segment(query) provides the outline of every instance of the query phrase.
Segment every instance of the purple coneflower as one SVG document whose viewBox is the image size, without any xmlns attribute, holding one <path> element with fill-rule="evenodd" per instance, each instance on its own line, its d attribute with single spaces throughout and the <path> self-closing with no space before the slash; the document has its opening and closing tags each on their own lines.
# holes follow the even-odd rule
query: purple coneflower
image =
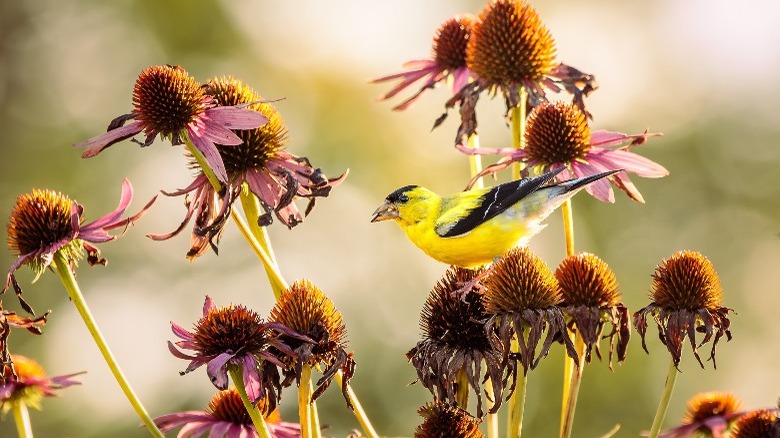
<svg viewBox="0 0 780 438">
<path fill-rule="evenodd" d="M 259 112 L 236 106 L 217 106 L 213 97 L 206 94 L 202 86 L 181 67 L 165 65 L 148 67 L 138 77 L 133 92 L 134 108 L 131 113 L 117 117 L 110 124 L 106 133 L 92 138 L 74 146 L 87 148 L 81 156 L 85 158 L 93 157 L 109 146 L 143 132 L 146 136 L 141 146 L 150 146 L 157 136 L 170 139 L 172 145 L 184 144 L 184 135 L 203 154 L 208 164 L 222 183 L 227 181 L 226 170 L 215 144 L 228 145 L 237 145 L 243 142 L 231 129 L 253 129 L 267 123 L 268 119 Z"/>
<path fill-rule="evenodd" d="M 416 93 L 392 109 L 398 111 L 405 110 L 418 99 L 425 90 L 433 88 L 452 77 L 452 84 L 453 94 L 457 93 L 475 77 L 466 64 L 466 50 L 476 18 L 470 14 L 456 16 L 447 20 L 439 27 L 434 38 L 432 59 L 409 61 L 403 65 L 407 71 L 371 80 L 371 83 L 379 83 L 398 79 L 402 81 L 387 93 L 377 99 L 384 100 L 389 99 L 418 81 L 425 79 L 422 85 Z"/>
<path fill-rule="evenodd" d="M 156 418 L 155 422 L 162 432 L 167 432 L 182 426 L 176 438 L 198 437 L 206 434 L 210 437 L 239 438 L 252 438 L 258 436 L 251 419 L 244 406 L 239 394 L 235 388 L 216 393 L 212 398 L 204 411 L 189 411 L 164 415 Z M 263 416 L 271 436 L 275 438 L 295 438 L 301 436 L 301 429 L 299 424 L 291 423 L 282 421 L 278 409 L 268 409 L 263 399 L 260 399 L 258 407 Z"/>
<path fill-rule="evenodd" d="M 102 243 L 116 239 L 120 235 L 112 235 L 107 232 L 116 228 L 127 227 L 140 218 L 149 208 L 157 197 L 153 198 L 137 215 L 121 219 L 131 201 L 133 193 L 132 186 L 126 178 L 123 183 L 119 204 L 114 211 L 86 224 L 82 224 L 83 206 L 56 191 L 35 189 L 30 193 L 19 196 L 10 216 L 8 228 L 8 244 L 10 249 L 17 254 L 17 258 L 9 270 L 3 292 L 12 285 L 24 309 L 34 315 L 33 309 L 21 298 L 22 291 L 13 273 L 24 264 L 29 265 L 38 276 L 52 263 L 54 253 L 60 252 L 68 262 L 74 265 L 86 250 L 89 265 L 105 264 L 106 260 L 99 257 L 99 249 L 92 244 Z"/>
<path fill-rule="evenodd" d="M 642 195 L 630 180 L 629 173 L 648 178 L 658 178 L 667 176 L 669 172 L 662 166 L 629 150 L 632 146 L 644 144 L 649 137 L 661 135 L 656 133 L 646 133 L 632 135 L 602 130 L 591 132 L 585 113 L 573 105 L 560 102 L 545 102 L 534 109 L 529 116 L 525 133 L 525 147 L 520 149 L 510 148 L 470 148 L 463 145 L 456 145 L 460 151 L 467 154 L 498 154 L 504 156 L 496 164 L 486 167 L 477 177 L 495 173 L 508 167 L 515 162 L 520 162 L 531 168 L 535 174 L 566 167 L 557 177 L 562 180 L 591 175 L 610 170 L 624 169 L 619 173 L 586 186 L 585 190 L 596 198 L 604 202 L 614 202 L 614 193 L 610 181 L 635 201 L 645 203 Z M 470 186 L 476 181 L 476 177 L 471 181 Z"/>
<path fill-rule="evenodd" d="M 14 364 L 15 375 L 7 374 L 3 376 L 4 383 L 0 383 L 0 410 L 4 413 L 11 409 L 14 403 L 22 402 L 26 405 L 41 410 L 40 402 L 43 397 L 55 396 L 58 390 L 81 383 L 72 378 L 85 372 L 51 377 L 47 377 L 43 368 L 36 361 L 21 355 L 12 354 L 11 358 Z"/>
<path fill-rule="evenodd" d="M 190 185 L 184 189 L 165 194 L 170 196 L 193 195 L 186 201 L 187 213 L 181 225 L 171 233 L 149 236 L 157 241 L 176 236 L 195 215 L 195 224 L 191 239 L 191 249 L 186 256 L 193 258 L 200 256 L 210 245 L 214 251 L 234 201 L 238 196 L 244 183 L 257 198 L 264 211 L 259 220 L 259 225 L 264 226 L 271 224 L 274 216 L 289 228 L 296 227 L 313 208 L 316 198 L 328 196 L 332 188 L 342 182 L 346 174 L 334 179 L 327 179 L 321 169 L 313 167 L 307 158 L 296 156 L 285 150 L 288 130 L 278 111 L 269 103 L 257 103 L 249 106 L 250 110 L 262 115 L 270 122 L 258 128 L 236 132 L 242 142 L 232 146 L 217 144 L 216 148 L 227 172 L 227 185 L 219 195 L 204 174 L 200 173 Z M 248 86 L 230 76 L 209 81 L 204 87 L 205 92 L 221 107 L 231 107 L 260 101 L 260 96 Z M 308 204 L 303 215 L 293 201 L 297 198 L 307 198 Z"/>
<path fill-rule="evenodd" d="M 233 305 L 218 308 L 208 295 L 204 301 L 203 316 L 195 323 L 193 333 L 174 323 L 171 323 L 173 333 L 183 340 L 174 343 L 168 342 L 169 349 L 175 357 L 192 361 L 181 375 L 188 373 L 203 365 L 207 365 L 207 373 L 211 382 L 217 389 L 224 390 L 228 389 L 228 366 L 241 366 L 243 375 L 243 381 L 249 398 L 253 403 L 262 398 L 266 400 L 270 409 L 274 409 L 281 390 L 280 376 L 276 367 L 284 367 L 283 359 L 287 356 L 295 356 L 295 352 L 280 340 L 281 335 L 307 343 L 308 339 L 278 323 L 262 321 L 257 313 L 240 305 Z M 177 348 L 194 351 L 193 355 L 185 354 Z"/>
<path fill-rule="evenodd" d="M 705 434 L 714 438 L 722 438 L 732 423 L 746 413 L 740 409 L 742 403 L 734 394 L 727 392 L 706 392 L 697 394 L 688 401 L 685 414 L 680 426 L 663 432 L 658 436 L 662 438 L 685 438 Z"/>
</svg>

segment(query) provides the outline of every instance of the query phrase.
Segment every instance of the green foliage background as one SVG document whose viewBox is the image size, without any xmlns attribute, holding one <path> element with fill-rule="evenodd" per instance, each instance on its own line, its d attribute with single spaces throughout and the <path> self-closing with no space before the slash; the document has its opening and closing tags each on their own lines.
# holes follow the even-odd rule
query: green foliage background
<svg viewBox="0 0 780 438">
<path fill-rule="evenodd" d="M 481 11 L 482 1 L 391 2 L 175 1 L 70 1 L 0 2 L 0 216 L 6 222 L 16 196 L 35 187 L 59 189 L 85 205 L 88 220 L 114 209 L 123 177 L 135 184 L 135 209 L 160 190 L 184 187 L 191 177 L 180 149 L 161 142 L 142 150 L 127 141 L 88 161 L 69 145 L 100 133 L 112 118 L 129 110 L 133 83 L 140 70 L 152 64 L 180 64 L 200 80 L 227 73 L 240 77 L 267 98 L 287 98 L 276 105 L 290 127 L 290 148 L 334 176 L 349 168 L 349 177 L 293 232 L 274 225 L 270 233 L 286 279 L 309 278 L 329 294 L 343 313 L 358 364 L 355 388 L 381 435 L 409 437 L 419 420 L 414 411 L 430 397 L 419 385 L 408 386 L 415 374 L 403 354 L 419 340 L 418 316 L 427 292 L 447 267 L 426 258 L 391 224 L 369 224 L 370 213 L 393 188 L 416 182 L 443 193 L 461 190 L 468 178 L 467 159 L 452 148 L 456 114 L 434 133 L 429 131 L 447 96 L 445 88 L 430 92 L 406 113 L 390 112 L 391 103 L 373 102 L 390 85 L 368 85 L 365 80 L 398 71 L 403 61 L 427 58 L 434 29 L 452 14 Z M 780 5 L 766 0 L 743 6 L 721 0 L 636 2 L 567 0 L 559 2 L 533 2 L 557 40 L 559 60 L 596 75 L 602 87 L 589 98 L 593 128 L 636 133 L 648 128 L 666 134 L 637 150 L 669 168 L 670 176 L 660 180 L 635 179 L 648 204 L 639 206 L 619 192 L 616 204 L 606 205 L 581 194 L 574 201 L 577 250 L 597 253 L 616 271 L 626 303 L 632 311 L 646 305 L 651 272 L 661 259 L 680 249 L 696 249 L 708 256 L 718 269 L 725 289 L 725 303 L 739 312 L 732 318 L 734 341 L 720 345 L 717 370 L 701 370 L 687 350 L 666 425 L 678 422 L 686 400 L 699 391 L 734 390 L 750 408 L 774 405 L 778 395 L 776 365 L 780 357 L 776 312 L 780 305 L 780 147 L 780 62 L 774 42 L 780 41 Z M 184 214 L 180 199 L 160 198 L 152 211 L 121 240 L 101 246 L 109 266 L 78 269 L 80 284 L 124 370 L 152 415 L 203 408 L 214 391 L 203 370 L 179 377 L 186 364 L 168 354 L 169 320 L 188 327 L 199 318 L 204 295 L 212 295 L 219 304 L 242 303 L 266 314 L 274 303 L 261 267 L 230 223 L 217 256 L 210 253 L 191 264 L 183 257 L 189 245 L 185 236 L 159 244 L 143 236 L 175 229 Z M 70 388 L 31 414 L 35 433 L 43 437 L 145 436 L 54 275 L 44 275 L 36 285 L 26 270 L 18 276 L 33 307 L 53 311 L 42 338 L 15 331 L 10 339 L 12 351 L 38 359 L 52 376 L 86 370 L 83 386 Z M 575 436 L 596 436 L 621 423 L 620 436 L 635 436 L 650 427 L 669 358 L 651 330 L 648 357 L 634 338 L 627 361 L 612 372 L 601 362 L 587 367 L 575 424 Z M 524 430 L 528 436 L 554 436 L 558 429 L 562 351 L 557 347 L 530 377 Z M 483 99 L 478 109 L 482 146 L 501 147 L 510 144 L 501 99 Z M 344 436 L 357 426 L 336 390 L 327 392 L 319 405 L 328 436 Z M 556 214 L 531 247 L 555 267 L 564 255 L 561 221 Z M 283 416 L 295 420 L 294 395 L 289 391 L 283 401 Z M 11 415 L 0 424 L 0 436 L 13 436 Z M 13 255 L 0 250 L 0 266 L 11 266 Z M 13 294 L 5 294 L 4 306 L 19 310 Z"/>
</svg>

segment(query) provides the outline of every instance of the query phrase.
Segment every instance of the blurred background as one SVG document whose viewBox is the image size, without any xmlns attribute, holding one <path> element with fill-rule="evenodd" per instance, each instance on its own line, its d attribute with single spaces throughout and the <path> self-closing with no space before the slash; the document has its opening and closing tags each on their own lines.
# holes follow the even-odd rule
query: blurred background
<svg viewBox="0 0 780 438">
<path fill-rule="evenodd" d="M 321 201 L 303 224 L 290 231 L 275 223 L 270 233 L 286 279 L 309 278 L 325 291 L 343 313 L 358 366 L 353 385 L 380 435 L 409 436 L 420 420 L 415 411 L 429 399 L 403 355 L 419 340 L 418 316 L 428 292 L 446 268 L 412 246 L 393 223 L 369 224 L 370 215 L 390 190 L 416 182 L 444 194 L 460 190 L 468 180 L 468 160 L 452 147 L 458 113 L 432 133 L 431 128 L 449 94 L 444 87 L 425 94 L 413 108 L 400 113 L 389 110 L 396 102 L 375 102 L 391 85 L 369 85 L 366 80 L 399 71 L 406 60 L 429 58 L 434 31 L 446 19 L 461 12 L 479 13 L 484 1 L 300 2 L 242 0 L 214 2 L 133 0 L 113 1 L 0 2 L 0 215 L 5 225 L 16 196 L 37 187 L 60 190 L 85 205 L 88 221 L 114 208 L 125 176 L 134 183 L 136 210 L 161 189 L 182 188 L 192 179 L 181 149 L 159 141 L 144 150 L 126 141 L 87 161 L 70 145 L 103 132 L 109 120 L 131 110 L 131 91 L 138 72 L 153 64 L 179 64 L 201 81 L 228 73 L 243 79 L 266 98 L 286 98 L 276 105 L 290 128 L 289 149 L 335 176 L 349 168 L 349 179 Z M 556 39 L 559 60 L 597 76 L 601 88 L 588 99 L 593 128 L 638 133 L 646 129 L 665 133 L 637 151 L 669 168 L 671 176 L 658 180 L 633 179 L 648 203 L 639 205 L 618 192 L 615 205 L 602 204 L 583 194 L 574 199 L 576 249 L 597 253 L 617 272 L 626 305 L 633 311 L 646 306 L 651 273 L 660 260 L 683 248 L 702 251 L 717 267 L 725 290 L 725 304 L 739 312 L 732 319 L 734 341 L 719 345 L 717 370 L 700 368 L 686 348 L 666 424 L 678 423 L 687 400 L 699 391 L 732 390 L 751 408 L 772 406 L 780 394 L 777 310 L 780 306 L 780 61 L 780 3 L 768 0 L 740 4 L 719 0 L 637 2 L 564 0 L 532 2 Z M 143 236 L 173 230 L 185 215 L 181 199 L 160 198 L 150 213 L 120 240 L 101 246 L 109 266 L 78 269 L 78 277 L 88 302 L 128 378 L 152 415 L 204 408 L 214 391 L 203 369 L 179 377 L 186 363 L 167 352 L 171 320 L 189 328 L 200 317 L 204 296 L 209 293 L 219 304 L 240 303 L 267 315 L 274 302 L 262 268 L 231 222 L 222 240 L 219 257 L 211 252 L 191 263 L 185 259 L 189 233 L 166 242 L 154 242 Z M 29 269 L 17 274 L 28 299 L 37 310 L 53 310 L 41 338 L 16 329 L 9 340 L 13 352 L 34 357 L 53 375 L 85 371 L 82 386 L 69 388 L 31 414 L 35 433 L 45 437 L 145 436 L 55 275 L 46 274 L 34 285 Z M 619 436 L 636 436 L 650 426 L 664 382 L 669 355 L 650 326 L 647 356 L 635 335 L 626 362 L 612 371 L 596 361 L 586 369 L 575 421 L 575 437 L 596 437 L 620 423 Z M 563 350 L 557 345 L 529 379 L 524 430 L 528 436 L 554 436 L 558 430 Z M 479 107 L 481 145 L 495 148 L 510 145 L 501 99 L 483 98 Z M 334 387 L 321 398 L 321 417 L 329 436 L 342 437 L 358 426 Z M 560 214 L 530 245 L 554 269 L 565 254 Z M 282 404 L 283 418 L 296 420 L 295 394 L 287 391 Z M 0 422 L 0 436 L 13 436 L 12 415 Z M 6 308 L 20 311 L 12 292 L 2 297 Z M 0 266 L 10 266 L 15 256 L 3 249 Z"/>
</svg>

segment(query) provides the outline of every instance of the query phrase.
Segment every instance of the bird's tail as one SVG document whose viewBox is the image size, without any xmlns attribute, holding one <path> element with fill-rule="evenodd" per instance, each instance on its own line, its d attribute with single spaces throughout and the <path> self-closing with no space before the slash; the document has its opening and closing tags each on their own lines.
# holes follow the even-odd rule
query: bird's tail
<svg viewBox="0 0 780 438">
<path fill-rule="evenodd" d="M 622 169 L 616 169 L 600 173 L 579 178 L 572 179 L 554 184 L 552 184 L 565 190 L 561 193 L 567 193 L 576 191 L 596 181 L 624 170 Z"/>
</svg>

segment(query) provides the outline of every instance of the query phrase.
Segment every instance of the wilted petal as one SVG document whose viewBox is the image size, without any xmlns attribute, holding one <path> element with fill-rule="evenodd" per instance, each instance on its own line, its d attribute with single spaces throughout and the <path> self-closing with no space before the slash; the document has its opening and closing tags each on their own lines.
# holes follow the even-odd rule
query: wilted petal
<svg viewBox="0 0 780 438">
<path fill-rule="evenodd" d="M 227 362 L 232 359 L 235 355 L 231 353 L 222 353 L 209 361 L 207 365 L 207 373 L 211 381 L 215 387 L 221 390 L 227 389 L 228 385 Z"/>
<path fill-rule="evenodd" d="M 204 137 L 192 127 L 190 125 L 187 129 L 190 140 L 195 147 L 203 154 L 207 164 L 221 182 L 225 183 L 228 179 L 226 170 L 222 159 L 217 148 L 213 142 Z"/>
<path fill-rule="evenodd" d="M 104 149 L 120 141 L 128 138 L 142 131 L 142 122 L 138 121 L 133 121 L 132 123 L 112 130 L 81 143 L 74 144 L 74 147 L 85 147 L 86 149 L 82 154 L 82 158 L 88 158 L 96 156 Z"/>
<path fill-rule="evenodd" d="M 243 371 L 243 380 L 248 398 L 254 403 L 263 396 L 261 383 L 256 369 L 257 364 L 254 358 L 251 354 L 246 354 L 243 359 L 244 363 L 242 367 Z"/>
<path fill-rule="evenodd" d="M 230 129 L 241 130 L 256 129 L 268 123 L 268 118 L 259 112 L 245 107 L 229 106 L 221 106 L 208 109 L 205 112 L 206 117 Z"/>
</svg>

